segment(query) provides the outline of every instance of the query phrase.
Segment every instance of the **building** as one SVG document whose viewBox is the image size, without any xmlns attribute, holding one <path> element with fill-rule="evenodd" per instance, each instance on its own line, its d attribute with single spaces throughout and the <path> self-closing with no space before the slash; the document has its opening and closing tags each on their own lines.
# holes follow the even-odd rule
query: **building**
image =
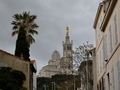
<svg viewBox="0 0 120 90">
<path fill-rule="evenodd" d="M 95 34 L 96 42 L 96 60 L 97 78 L 97 90 L 120 90 L 120 11 L 120 0 L 102 0 L 104 1 L 100 3 L 97 11 L 94 23 Z"/>
<path fill-rule="evenodd" d="M 23 59 L 23 57 L 18 57 L 11 54 L 5 51 L 1 50 L 0 51 L 0 67 L 11 67 L 13 69 L 21 71 L 25 74 L 26 78 L 25 82 L 24 82 L 23 86 L 27 88 L 27 90 L 35 90 L 37 89 L 33 89 L 36 88 L 36 72 L 37 68 L 36 67 L 35 60 L 32 60 L 29 62 Z"/>
<path fill-rule="evenodd" d="M 59 66 L 60 60 L 60 55 L 58 51 L 56 49 L 51 56 L 51 60 L 48 61 L 48 65 L 47 65 L 43 67 L 42 68 L 39 73 L 38 77 L 49 77 L 49 78 L 53 75 L 62 73 L 60 71 L 60 64 Z"/>
<path fill-rule="evenodd" d="M 50 77 L 56 74 L 71 74 L 72 72 L 73 67 L 72 52 L 72 46 L 73 42 L 71 41 L 70 40 L 69 33 L 69 29 L 70 28 L 66 27 L 66 32 L 65 41 L 62 42 L 63 46 L 63 57 L 60 57 L 60 55 L 58 51 L 56 50 L 52 53 L 51 58 L 48 62 L 48 65 L 47 65 L 43 67 L 42 68 L 39 72 L 38 77 Z"/>
<path fill-rule="evenodd" d="M 2 50 L 0 50 L 0 67 L 11 67 L 13 69 L 21 71 L 25 74 L 26 78 L 25 82 L 24 82 L 23 86 L 27 88 L 27 90 L 33 90 L 31 89 L 30 88 L 30 66 L 29 62 L 25 60 L 15 56 Z"/>
<path fill-rule="evenodd" d="M 70 41 L 69 33 L 69 29 L 70 28 L 66 27 L 66 34 L 65 41 L 63 41 L 63 57 L 61 58 L 60 67 L 62 71 L 63 74 L 68 74 L 72 73 L 73 67 L 73 58 L 72 60 L 73 48 L 72 50 L 73 41 L 72 40 Z"/>
</svg>

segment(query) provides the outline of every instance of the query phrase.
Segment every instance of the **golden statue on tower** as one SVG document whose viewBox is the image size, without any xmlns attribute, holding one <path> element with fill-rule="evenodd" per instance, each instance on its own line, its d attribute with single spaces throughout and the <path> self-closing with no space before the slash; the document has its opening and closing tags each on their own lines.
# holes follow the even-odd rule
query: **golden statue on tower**
<svg viewBox="0 0 120 90">
<path fill-rule="evenodd" d="M 66 30 L 66 35 L 68 35 L 69 31 L 69 27 L 67 25 Z"/>
</svg>

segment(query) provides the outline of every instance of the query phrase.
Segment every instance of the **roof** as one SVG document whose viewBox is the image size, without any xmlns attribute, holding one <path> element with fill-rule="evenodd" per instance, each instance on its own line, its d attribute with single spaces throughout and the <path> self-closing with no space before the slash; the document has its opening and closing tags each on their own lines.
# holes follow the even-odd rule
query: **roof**
<svg viewBox="0 0 120 90">
<path fill-rule="evenodd" d="M 9 55 L 20 59 L 20 60 L 28 62 L 28 61 L 19 57 L 9 53 L 0 49 L 0 51 L 5 53 Z"/>
<path fill-rule="evenodd" d="M 60 69 L 61 68 L 57 68 L 56 65 L 47 65 L 43 67 L 42 70 L 49 71 L 59 71 Z"/>
<path fill-rule="evenodd" d="M 108 2 L 110 0 L 103 0 L 103 2 Z"/>
<path fill-rule="evenodd" d="M 93 26 L 95 30 L 97 24 L 98 18 L 102 9 L 103 3 L 100 3 L 98 7 L 98 8 L 95 18 Z"/>
<path fill-rule="evenodd" d="M 35 60 L 30 60 L 30 64 L 34 64 L 35 62 Z"/>
</svg>

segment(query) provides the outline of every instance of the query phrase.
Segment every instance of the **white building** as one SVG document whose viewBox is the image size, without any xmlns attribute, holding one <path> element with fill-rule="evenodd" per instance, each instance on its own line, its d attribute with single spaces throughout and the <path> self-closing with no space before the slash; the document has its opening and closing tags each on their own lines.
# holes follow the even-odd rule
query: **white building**
<svg viewBox="0 0 120 90">
<path fill-rule="evenodd" d="M 120 90 L 120 0 L 103 0 L 99 5 L 96 16 L 94 23 L 95 34 L 96 38 L 96 59 L 95 63 L 97 72 L 96 72 L 97 74 L 96 79 L 97 79 L 95 84 L 97 84 L 97 90 Z"/>
<path fill-rule="evenodd" d="M 71 70 L 73 69 L 73 65 L 72 54 L 72 46 L 73 42 L 71 41 L 70 40 L 69 33 L 69 29 L 70 28 L 66 27 L 66 34 L 65 41 L 63 41 L 63 57 L 60 57 L 60 55 L 58 51 L 56 50 L 52 53 L 51 58 L 52 59 L 48 61 L 48 65 L 47 65 L 43 67 L 42 68 L 39 72 L 38 77 L 50 77 L 56 74 L 70 74 L 73 72 Z"/>
</svg>

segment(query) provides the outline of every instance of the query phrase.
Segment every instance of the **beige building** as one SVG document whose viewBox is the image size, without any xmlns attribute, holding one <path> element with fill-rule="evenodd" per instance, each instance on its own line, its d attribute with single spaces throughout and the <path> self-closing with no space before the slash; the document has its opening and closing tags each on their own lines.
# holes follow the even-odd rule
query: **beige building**
<svg viewBox="0 0 120 90">
<path fill-rule="evenodd" d="M 97 11 L 94 23 L 95 34 L 96 38 L 96 66 L 97 80 L 96 82 L 97 86 L 97 90 L 120 90 L 120 0 L 102 0 L 104 1 L 100 3 Z"/>
<path fill-rule="evenodd" d="M 30 65 L 28 61 L 25 61 L 25 60 L 15 56 L 2 50 L 0 50 L 0 67 L 11 67 L 13 69 L 21 71 L 25 74 L 26 78 L 25 82 L 24 82 L 23 86 L 27 88 L 27 90 L 33 90 L 31 89 L 30 88 Z"/>
<path fill-rule="evenodd" d="M 56 74 L 71 74 L 72 73 L 73 65 L 72 55 L 73 51 L 72 50 L 72 46 L 73 42 L 71 41 L 70 40 L 69 33 L 69 29 L 70 28 L 66 27 L 66 32 L 65 41 L 62 42 L 63 46 L 63 57 L 60 57 L 60 55 L 58 51 L 56 50 L 52 53 L 51 58 L 52 59 L 48 61 L 48 65 L 47 65 L 43 67 L 42 68 L 39 72 L 38 77 L 50 77 Z"/>
</svg>

